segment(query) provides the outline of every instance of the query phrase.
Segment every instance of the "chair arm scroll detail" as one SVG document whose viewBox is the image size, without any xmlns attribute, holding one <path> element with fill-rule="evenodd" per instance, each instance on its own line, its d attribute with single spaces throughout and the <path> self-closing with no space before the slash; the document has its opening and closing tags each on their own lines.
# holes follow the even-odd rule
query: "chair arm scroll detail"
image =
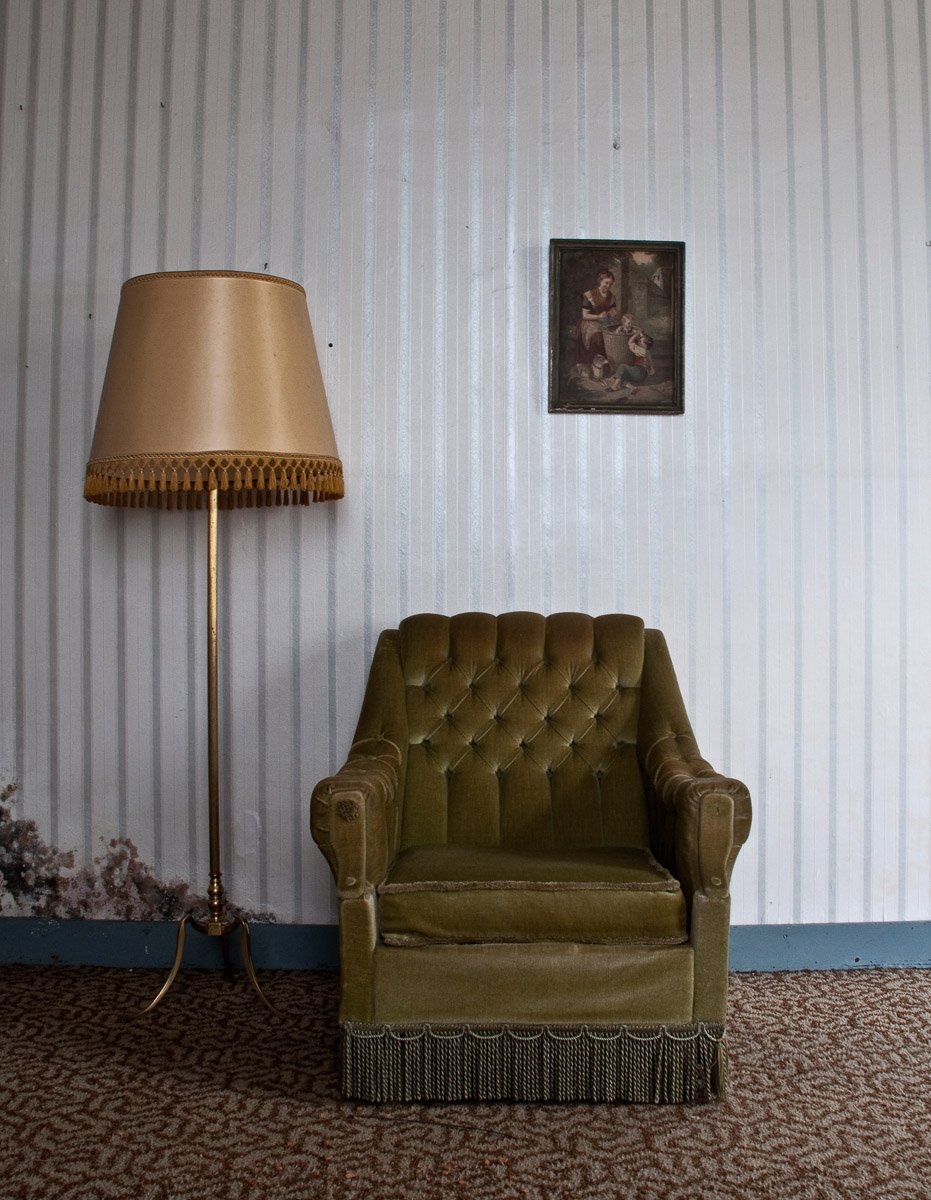
<svg viewBox="0 0 931 1200">
<path fill-rule="evenodd" d="M 344 766 L 334 775 L 323 780 L 314 788 L 311 807 L 312 833 L 333 871 L 340 900 L 359 897 L 382 881 L 394 854 L 397 804 L 401 755 L 397 745 L 387 739 L 370 738 L 355 743 Z"/>
<path fill-rule="evenodd" d="M 673 841 L 677 874 L 690 895 L 699 890 L 711 898 L 726 898 L 732 870 L 738 851 L 748 837 L 751 821 L 751 803 L 748 790 L 743 783 L 716 772 L 699 754 L 692 735 L 670 732 L 652 745 L 643 759 L 655 795 L 674 822 Z"/>
</svg>

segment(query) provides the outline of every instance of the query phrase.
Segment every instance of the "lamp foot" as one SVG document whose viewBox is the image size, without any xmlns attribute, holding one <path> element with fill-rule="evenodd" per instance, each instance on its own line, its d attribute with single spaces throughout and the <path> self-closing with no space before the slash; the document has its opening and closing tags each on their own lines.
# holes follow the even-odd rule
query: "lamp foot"
<svg viewBox="0 0 931 1200">
<path fill-rule="evenodd" d="M 247 977 L 254 990 L 266 1008 L 277 1017 L 282 1016 L 268 999 L 259 982 L 252 959 L 250 935 L 248 922 L 243 918 L 200 921 L 189 912 L 179 920 L 175 956 L 168 975 L 158 993 L 143 1010 L 143 1014 L 151 1012 L 162 1002 L 178 975 L 182 962 L 187 924 L 206 936 L 216 936 L 220 938 L 224 964 L 224 973 L 230 982 L 235 982 L 229 950 L 229 937 L 238 929 L 240 933 L 240 948 Z"/>
<path fill-rule="evenodd" d="M 144 1014 L 150 1012 L 162 1001 L 174 982 L 179 972 L 183 956 L 186 926 L 192 916 L 188 913 L 181 918 L 178 927 L 175 956 L 168 975 L 160 990 L 153 999 L 143 1010 Z"/>
</svg>

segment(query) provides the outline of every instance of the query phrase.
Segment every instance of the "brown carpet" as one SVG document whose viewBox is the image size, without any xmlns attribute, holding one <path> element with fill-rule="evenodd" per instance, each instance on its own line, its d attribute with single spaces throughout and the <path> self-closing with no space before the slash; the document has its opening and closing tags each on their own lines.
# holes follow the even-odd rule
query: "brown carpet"
<svg viewBox="0 0 931 1200">
<path fill-rule="evenodd" d="M 876 971 L 732 976 L 730 1016 L 731 1086 L 727 1103 L 675 1108 L 568 1105 L 416 1105 L 379 1108 L 342 1102 L 337 1094 L 336 979 L 332 974 L 263 973 L 268 994 L 294 1018 L 289 1024 L 271 1019 L 243 981 L 230 987 L 217 972 L 185 971 L 161 1008 L 148 1018 L 135 1015 L 158 987 L 158 974 L 105 969 L 8 967 L 0 971 L 0 1196 L 4 1200 L 252 1200 L 324 1198 L 549 1200 L 628 1197 L 697 1200 L 737 1197 L 929 1200 L 931 1188 L 931 971 Z"/>
</svg>

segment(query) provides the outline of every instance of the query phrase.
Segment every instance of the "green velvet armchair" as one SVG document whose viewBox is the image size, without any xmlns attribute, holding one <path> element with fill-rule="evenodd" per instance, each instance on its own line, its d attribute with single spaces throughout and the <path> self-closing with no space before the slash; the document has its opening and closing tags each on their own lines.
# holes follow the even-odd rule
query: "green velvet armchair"
<svg viewBox="0 0 931 1200">
<path fill-rule="evenodd" d="M 342 1089 L 346 1096 L 370 1102 L 428 1100 L 517 1100 L 683 1102 L 723 1096 L 726 1077 L 725 1029 L 730 873 L 752 817 L 745 785 L 717 774 L 699 755 L 662 634 L 631 615 L 511 614 L 416 615 L 380 635 L 355 738 L 345 766 L 313 790 L 312 831 L 337 880 L 341 958 Z"/>
</svg>

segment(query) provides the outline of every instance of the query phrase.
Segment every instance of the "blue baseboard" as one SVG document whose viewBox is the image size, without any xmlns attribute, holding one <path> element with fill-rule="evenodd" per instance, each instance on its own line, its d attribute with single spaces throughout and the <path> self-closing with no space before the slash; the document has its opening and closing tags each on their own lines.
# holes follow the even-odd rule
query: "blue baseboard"
<svg viewBox="0 0 931 1200">
<path fill-rule="evenodd" d="M 0 919 L 0 964 L 73 965 L 167 969 L 174 960 L 178 923 L 81 919 L 62 921 L 27 918 Z M 254 923 L 250 925 L 252 959 L 257 969 L 337 970 L 339 963 L 337 926 Z M 184 967 L 221 968 L 223 964 L 219 940 L 190 930 L 185 936 Z M 231 940 L 231 953 L 234 963 L 240 962 L 238 935 Z"/>
<path fill-rule="evenodd" d="M 729 967 L 737 972 L 897 967 L 931 967 L 931 922 L 732 926 Z M 0 923 L 0 964 L 50 965 L 55 964 L 167 969 L 176 949 L 176 923 L 96 920 L 49 921 L 31 918 L 1 918 Z M 253 960 L 258 969 L 337 970 L 339 960 L 336 926 L 262 923 L 251 926 Z M 191 932 L 186 940 L 184 963 L 185 967 L 220 968 L 222 961 L 217 940 Z M 234 959 L 238 947 L 234 938 Z"/>
<path fill-rule="evenodd" d="M 931 922 L 884 922 L 877 923 L 733 926 L 731 932 L 729 962 L 731 969 L 737 971 L 766 971 L 852 969 L 879 967 L 931 967 Z"/>
</svg>

